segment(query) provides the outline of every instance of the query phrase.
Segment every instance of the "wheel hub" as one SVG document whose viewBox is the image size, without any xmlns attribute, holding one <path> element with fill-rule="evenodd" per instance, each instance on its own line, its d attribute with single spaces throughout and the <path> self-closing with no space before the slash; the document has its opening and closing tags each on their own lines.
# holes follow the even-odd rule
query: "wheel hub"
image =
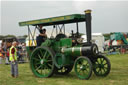
<svg viewBox="0 0 128 85">
<path fill-rule="evenodd" d="M 101 68 L 104 68 L 104 65 L 103 64 L 99 64 L 100 69 Z"/>
<path fill-rule="evenodd" d="M 86 66 L 82 65 L 81 67 L 80 65 L 80 70 L 85 70 L 86 68 Z"/>
<path fill-rule="evenodd" d="M 42 65 L 44 62 L 44 60 L 42 58 L 40 62 Z"/>
</svg>

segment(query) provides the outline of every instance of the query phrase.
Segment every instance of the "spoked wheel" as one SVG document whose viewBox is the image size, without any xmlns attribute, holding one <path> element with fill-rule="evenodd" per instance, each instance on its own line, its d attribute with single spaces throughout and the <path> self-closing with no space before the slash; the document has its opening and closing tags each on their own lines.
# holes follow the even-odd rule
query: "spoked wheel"
<svg viewBox="0 0 128 85">
<path fill-rule="evenodd" d="M 50 48 L 46 47 L 39 47 L 35 49 L 32 54 L 30 60 L 30 64 L 32 71 L 34 74 L 35 75 L 38 77 L 39 77 L 43 78 L 52 76 L 54 72 L 54 66 L 55 68 L 53 60 L 54 53 Z"/>
<path fill-rule="evenodd" d="M 110 62 L 108 58 L 102 55 L 98 55 L 96 61 L 95 60 L 93 70 L 96 76 L 107 76 L 109 74 L 111 67 Z"/>
<path fill-rule="evenodd" d="M 65 75 L 71 72 L 73 67 L 73 65 L 69 66 L 65 66 L 59 69 L 57 68 L 55 73 L 59 75 Z"/>
<path fill-rule="evenodd" d="M 74 68 L 75 72 L 78 77 L 78 78 L 83 79 L 89 79 L 91 77 L 92 71 L 92 64 L 90 60 L 88 60 L 90 59 L 84 56 L 80 56 L 82 57 L 78 57 L 75 62 Z"/>
</svg>

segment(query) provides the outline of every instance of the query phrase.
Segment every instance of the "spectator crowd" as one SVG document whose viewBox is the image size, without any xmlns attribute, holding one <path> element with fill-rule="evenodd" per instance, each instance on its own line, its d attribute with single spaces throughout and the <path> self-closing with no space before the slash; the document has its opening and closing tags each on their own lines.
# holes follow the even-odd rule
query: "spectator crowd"
<svg viewBox="0 0 128 85">
<path fill-rule="evenodd" d="M 10 64 L 9 57 L 9 53 L 11 45 L 9 46 L 8 47 L 8 42 L 3 42 L 0 46 L 0 64 L 5 63 L 6 65 Z M 18 61 L 18 63 L 22 63 L 26 62 L 27 57 L 26 48 L 26 44 L 24 43 L 18 43 L 17 48 L 16 46 L 17 51 Z"/>
</svg>

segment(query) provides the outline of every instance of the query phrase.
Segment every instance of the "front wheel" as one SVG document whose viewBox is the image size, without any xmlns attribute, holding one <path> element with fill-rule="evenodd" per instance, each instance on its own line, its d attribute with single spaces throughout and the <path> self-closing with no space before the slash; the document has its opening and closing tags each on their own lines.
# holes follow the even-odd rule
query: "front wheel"
<svg viewBox="0 0 128 85">
<path fill-rule="evenodd" d="M 95 60 L 93 70 L 96 76 L 107 76 L 110 72 L 111 66 L 110 62 L 108 58 L 102 55 L 98 55 L 96 61 Z"/>
<path fill-rule="evenodd" d="M 82 79 L 86 79 L 86 80 L 90 78 L 92 73 L 92 64 L 90 60 L 88 60 L 90 59 L 84 56 L 80 56 L 82 57 L 78 57 L 75 62 L 74 67 L 75 72 L 78 78 Z"/>
</svg>

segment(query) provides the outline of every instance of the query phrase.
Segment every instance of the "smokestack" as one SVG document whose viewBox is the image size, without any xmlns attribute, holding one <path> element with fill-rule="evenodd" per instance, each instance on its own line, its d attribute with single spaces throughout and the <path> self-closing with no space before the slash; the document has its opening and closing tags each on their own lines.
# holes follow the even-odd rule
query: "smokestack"
<svg viewBox="0 0 128 85">
<path fill-rule="evenodd" d="M 84 11 L 85 13 L 85 17 L 86 25 L 86 29 L 87 41 L 88 44 L 91 44 L 91 10 L 86 10 Z"/>
</svg>

